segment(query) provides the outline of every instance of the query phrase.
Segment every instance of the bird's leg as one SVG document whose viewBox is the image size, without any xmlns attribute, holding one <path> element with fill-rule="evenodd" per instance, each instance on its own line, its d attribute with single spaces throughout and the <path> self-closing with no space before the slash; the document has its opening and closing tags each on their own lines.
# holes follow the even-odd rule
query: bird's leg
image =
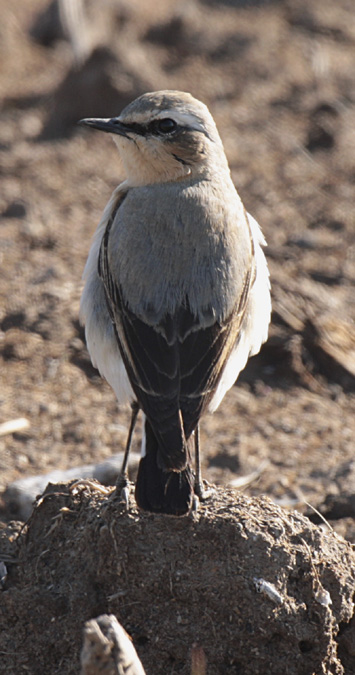
<svg viewBox="0 0 355 675">
<path fill-rule="evenodd" d="M 214 493 L 214 489 L 205 489 L 204 484 L 202 478 L 201 467 L 200 446 L 200 442 L 199 423 L 194 431 L 195 443 L 195 481 L 194 486 L 195 498 L 197 498 L 197 504 L 195 504 L 195 508 L 198 508 L 198 500 L 203 501 L 207 499 Z"/>
<path fill-rule="evenodd" d="M 128 485 L 128 473 L 127 469 L 129 454 L 131 446 L 132 438 L 139 410 L 139 404 L 134 401 L 131 405 L 131 418 L 129 430 L 127 438 L 124 456 L 122 465 L 120 473 L 117 479 L 116 486 L 115 495 L 122 497 L 127 502 L 126 490 Z"/>
<path fill-rule="evenodd" d="M 203 500 L 203 494 L 204 490 L 203 485 L 201 471 L 200 448 L 200 440 L 199 423 L 198 423 L 194 432 L 195 446 L 195 479 L 194 490 L 197 497 Z"/>
</svg>

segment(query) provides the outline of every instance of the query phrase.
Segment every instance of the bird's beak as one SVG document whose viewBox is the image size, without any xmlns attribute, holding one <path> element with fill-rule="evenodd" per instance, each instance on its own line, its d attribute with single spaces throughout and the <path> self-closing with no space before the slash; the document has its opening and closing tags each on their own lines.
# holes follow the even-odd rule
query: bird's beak
<svg viewBox="0 0 355 675">
<path fill-rule="evenodd" d="M 117 134 L 123 136 L 127 136 L 129 129 L 128 127 L 118 120 L 118 118 L 84 118 L 79 121 L 78 124 L 83 126 L 87 126 L 106 132 Z"/>
</svg>

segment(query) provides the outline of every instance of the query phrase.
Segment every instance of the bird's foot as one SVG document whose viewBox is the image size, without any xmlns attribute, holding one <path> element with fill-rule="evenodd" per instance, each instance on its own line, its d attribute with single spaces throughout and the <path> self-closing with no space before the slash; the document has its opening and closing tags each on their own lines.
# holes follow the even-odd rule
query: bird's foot
<svg viewBox="0 0 355 675">
<path fill-rule="evenodd" d="M 200 505 L 200 503 L 205 501 L 212 497 L 215 493 L 215 489 L 206 482 L 208 481 L 202 481 L 202 480 L 195 483 L 194 490 L 194 495 L 192 507 L 192 511 L 197 511 Z"/>
<path fill-rule="evenodd" d="M 130 495 L 132 484 L 126 477 L 123 481 L 123 477 L 120 475 L 118 478 L 115 489 L 111 487 L 111 493 L 105 501 L 102 506 L 103 511 L 113 508 L 121 510 L 119 512 L 125 511 L 129 511 L 130 505 Z"/>
<path fill-rule="evenodd" d="M 111 498 L 118 500 L 124 504 L 127 511 L 129 509 L 129 505 L 130 483 L 127 474 L 120 474 L 117 480 L 115 490 Z"/>
</svg>

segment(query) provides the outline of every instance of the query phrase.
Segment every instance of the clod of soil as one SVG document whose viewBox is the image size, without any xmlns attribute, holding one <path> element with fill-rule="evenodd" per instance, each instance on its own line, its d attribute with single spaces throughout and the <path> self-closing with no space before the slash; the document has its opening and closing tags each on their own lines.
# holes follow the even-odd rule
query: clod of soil
<svg viewBox="0 0 355 675">
<path fill-rule="evenodd" d="M 355 554 L 350 544 L 333 532 L 321 530 L 300 514 L 286 512 L 266 498 L 249 498 L 227 490 L 220 490 L 195 513 L 181 519 L 137 512 L 132 499 L 128 513 L 117 501 L 107 499 L 106 489 L 98 484 L 85 482 L 50 485 L 37 503 L 26 528 L 19 532 L 18 524 L 12 523 L 0 535 L 0 550 L 18 562 L 10 564 L 0 607 L 0 646 L 3 673 L 73 673 L 80 673 L 80 654 L 84 622 L 103 613 L 114 614 L 131 636 L 148 675 L 190 674 L 192 647 L 202 648 L 207 662 L 207 673 L 225 675 L 229 673 L 287 675 L 311 675 L 351 673 L 351 640 L 344 638 L 338 651 L 338 635 L 349 635 L 354 608 L 352 600 L 355 589 Z"/>
</svg>

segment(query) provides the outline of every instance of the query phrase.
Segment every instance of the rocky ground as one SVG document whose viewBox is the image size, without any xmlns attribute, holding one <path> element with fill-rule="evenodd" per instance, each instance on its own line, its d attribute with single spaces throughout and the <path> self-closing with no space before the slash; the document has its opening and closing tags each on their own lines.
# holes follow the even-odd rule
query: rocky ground
<svg viewBox="0 0 355 675">
<path fill-rule="evenodd" d="M 247 498 L 266 494 L 279 506 L 303 512 L 317 522 L 316 508 L 339 534 L 355 543 L 355 466 L 354 455 L 355 405 L 354 187 L 355 179 L 355 16 L 352 0 L 286 0 L 282 2 L 193 1 L 176 4 L 170 0 L 119 2 L 86 3 L 85 16 L 74 18 L 63 1 L 60 23 L 57 4 L 39 0 L 17 3 L 1 0 L 0 89 L 2 104 L 0 132 L 1 216 L 0 244 L 1 266 L 0 296 L 1 422 L 26 417 L 28 428 L 0 436 L 0 514 L 4 523 L 19 516 L 16 504 L 7 497 L 6 489 L 15 479 L 104 460 L 123 448 L 129 415 L 117 406 L 112 392 L 90 365 L 78 319 L 82 271 L 96 224 L 111 192 L 122 176 L 117 154 L 110 139 L 75 126 L 81 117 L 114 115 L 141 92 L 165 88 L 187 90 L 208 104 L 221 132 L 235 183 L 247 208 L 259 221 L 267 238 L 274 307 L 270 338 L 258 357 L 254 357 L 215 415 L 204 418 L 201 433 L 205 476 L 210 482 L 242 488 Z M 6 673 L 43 671 L 24 661 L 17 667 L 9 658 Z M 170 669 L 158 672 L 181 672 L 181 652 Z M 145 524 L 144 535 L 153 546 L 155 531 Z M 271 671 L 312 674 L 307 665 L 302 670 Z M 347 675 L 352 672 L 348 657 L 342 663 Z M 93 608 L 86 606 L 80 618 L 87 619 Z M 211 673 L 228 672 L 219 663 Z M 20 641 L 24 635 L 17 627 L 13 634 Z M 213 531 L 213 506 L 208 513 Z M 139 431 L 133 444 L 139 448 Z"/>
</svg>

